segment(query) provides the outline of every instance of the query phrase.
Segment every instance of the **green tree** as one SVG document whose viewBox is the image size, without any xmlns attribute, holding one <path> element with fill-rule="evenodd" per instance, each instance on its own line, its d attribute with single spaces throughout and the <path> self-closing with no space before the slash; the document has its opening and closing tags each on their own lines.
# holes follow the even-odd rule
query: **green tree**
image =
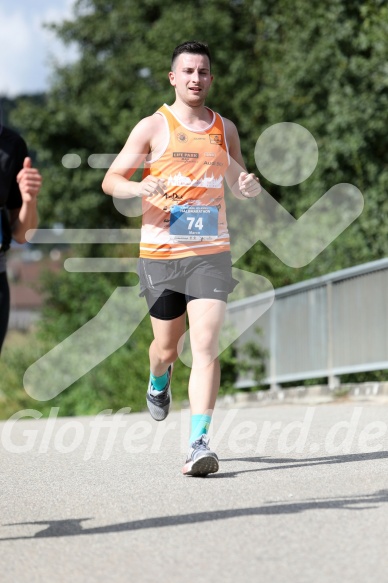
<svg viewBox="0 0 388 583">
<path fill-rule="evenodd" d="M 254 270 L 261 268 L 263 260 L 271 263 L 276 275 L 275 284 L 281 285 L 383 257 L 388 253 L 387 223 L 382 219 L 388 211 L 386 191 L 388 177 L 386 152 L 387 148 L 386 117 L 388 94 L 387 60 L 388 56 L 388 5 L 380 0 L 330 0 L 326 2 L 300 0 L 290 3 L 285 0 L 271 2 L 257 1 L 252 3 L 253 16 L 257 24 L 255 47 L 261 61 L 262 74 L 257 91 L 250 104 L 252 127 L 259 131 L 275 123 L 286 121 L 299 123 L 310 131 L 317 141 L 320 152 L 317 168 L 309 179 L 296 187 L 278 187 L 263 180 L 264 186 L 297 218 L 304 212 L 334 184 L 348 182 L 356 185 L 364 194 L 365 206 L 362 215 L 331 245 L 310 264 L 301 270 L 283 269 L 275 256 L 269 257 L 260 244 L 246 259 Z M 252 153 L 252 141 L 247 152 Z"/>
</svg>

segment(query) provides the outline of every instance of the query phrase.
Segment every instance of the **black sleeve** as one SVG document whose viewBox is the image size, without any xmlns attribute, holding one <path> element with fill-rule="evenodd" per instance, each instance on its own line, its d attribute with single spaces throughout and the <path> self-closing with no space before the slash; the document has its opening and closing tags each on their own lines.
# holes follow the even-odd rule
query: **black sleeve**
<svg viewBox="0 0 388 583">
<path fill-rule="evenodd" d="M 22 199 L 19 187 L 16 179 L 19 172 L 23 167 L 24 158 L 28 156 L 28 151 L 27 146 L 24 139 L 19 135 L 15 145 L 14 155 L 13 176 L 11 180 L 9 194 L 6 206 L 10 210 L 14 209 L 21 208 L 22 204 Z"/>
<path fill-rule="evenodd" d="M 27 145 L 21 136 L 12 130 L 3 126 L 0 132 L 0 206 L 4 206 L 9 209 L 19 209 L 22 205 L 22 198 L 16 178 L 18 174 L 23 167 L 24 158 L 28 155 Z"/>
</svg>

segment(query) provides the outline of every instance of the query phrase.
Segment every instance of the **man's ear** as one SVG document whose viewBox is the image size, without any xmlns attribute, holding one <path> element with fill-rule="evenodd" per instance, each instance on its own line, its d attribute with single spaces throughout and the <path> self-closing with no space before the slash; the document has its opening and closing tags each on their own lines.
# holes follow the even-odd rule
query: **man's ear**
<svg viewBox="0 0 388 583">
<path fill-rule="evenodd" d="M 175 73 L 172 71 L 170 71 L 168 75 L 169 76 L 170 84 L 175 87 L 176 83 L 175 82 Z"/>
</svg>

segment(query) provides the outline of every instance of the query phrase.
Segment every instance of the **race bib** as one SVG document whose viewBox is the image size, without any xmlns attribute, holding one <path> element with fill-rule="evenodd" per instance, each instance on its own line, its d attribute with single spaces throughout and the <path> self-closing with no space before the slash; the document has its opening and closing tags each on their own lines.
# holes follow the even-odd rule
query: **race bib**
<svg viewBox="0 0 388 583">
<path fill-rule="evenodd" d="M 172 239 L 179 241 L 189 241 L 212 240 L 218 238 L 218 210 L 216 207 L 200 205 L 175 205 L 171 208 L 170 227 L 170 235 Z"/>
</svg>

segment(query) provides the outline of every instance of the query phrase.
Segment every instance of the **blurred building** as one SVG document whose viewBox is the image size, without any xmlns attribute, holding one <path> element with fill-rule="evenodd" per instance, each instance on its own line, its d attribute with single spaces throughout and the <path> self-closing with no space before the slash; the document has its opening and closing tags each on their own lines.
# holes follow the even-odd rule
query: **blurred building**
<svg viewBox="0 0 388 583">
<path fill-rule="evenodd" d="M 44 294 L 41 284 L 41 277 L 44 271 L 59 271 L 62 266 L 58 254 L 52 253 L 48 256 L 43 256 L 40 251 L 33 251 L 21 247 L 11 250 L 7 262 L 7 270 L 10 288 L 11 301 L 11 305 L 9 325 L 9 330 L 27 331 L 39 319 L 44 301 Z"/>
</svg>

